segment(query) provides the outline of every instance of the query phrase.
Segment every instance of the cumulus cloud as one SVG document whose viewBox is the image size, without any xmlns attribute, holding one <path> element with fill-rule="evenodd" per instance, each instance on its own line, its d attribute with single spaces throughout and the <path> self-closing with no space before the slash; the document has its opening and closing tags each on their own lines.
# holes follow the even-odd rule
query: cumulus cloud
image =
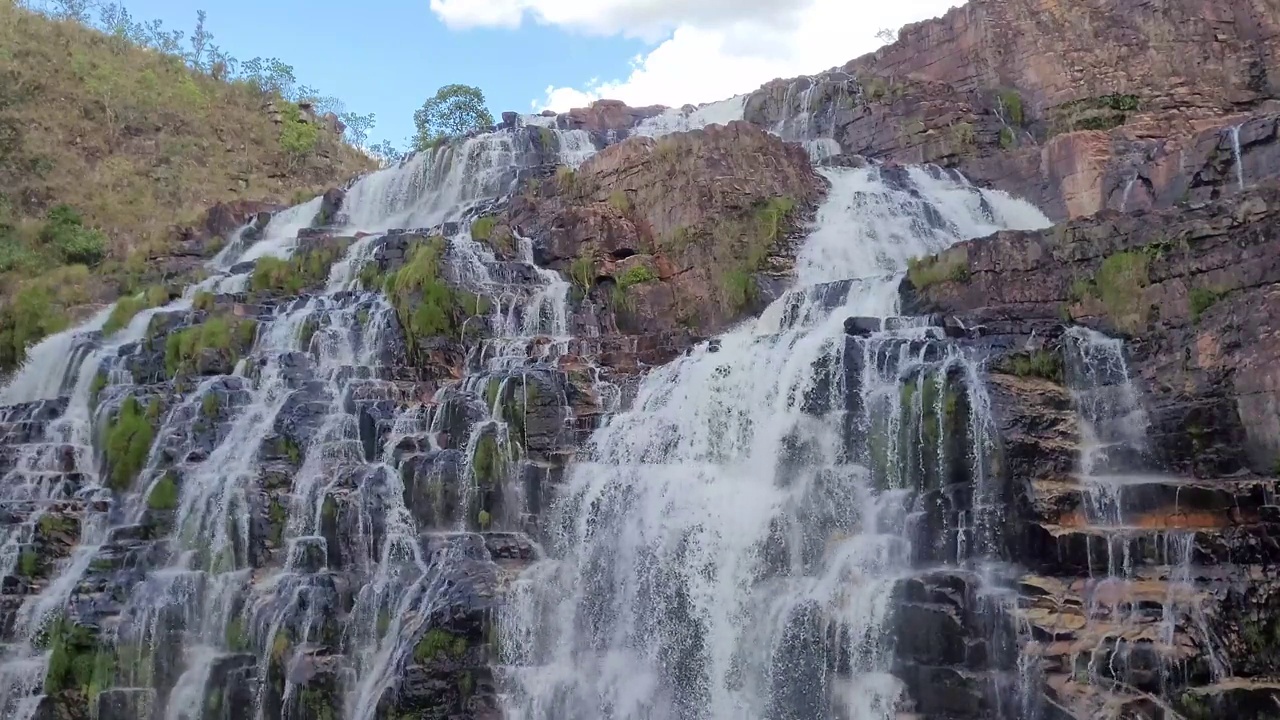
<svg viewBox="0 0 1280 720">
<path fill-rule="evenodd" d="M 589 82 L 581 87 L 547 87 L 544 97 L 531 102 L 532 108 L 562 111 L 605 97 L 622 100 L 632 105 L 704 103 L 749 91 L 774 78 L 816 73 L 842 64 L 881 45 L 876 32 L 942 14 L 961 0 L 663 0 L 431 0 L 430 7 L 449 27 L 519 27 L 525 20 L 581 33 L 641 37 L 655 44 L 651 50 L 633 59 L 627 77 Z"/>
</svg>

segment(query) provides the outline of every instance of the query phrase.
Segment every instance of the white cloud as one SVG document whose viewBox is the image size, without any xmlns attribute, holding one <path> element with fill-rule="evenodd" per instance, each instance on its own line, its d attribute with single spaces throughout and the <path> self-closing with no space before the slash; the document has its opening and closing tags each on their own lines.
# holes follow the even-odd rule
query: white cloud
<svg viewBox="0 0 1280 720">
<path fill-rule="evenodd" d="M 838 66 L 883 44 L 875 38 L 876 31 L 939 15 L 963 0 L 645 0 L 431 0 L 431 8 L 449 27 L 518 27 L 525 19 L 578 32 L 642 37 L 658 43 L 650 52 L 634 59 L 629 76 L 605 82 L 591 82 L 582 88 L 548 87 L 544 98 L 533 102 L 534 109 L 568 110 L 602 97 L 622 100 L 632 105 L 703 103 L 749 91 L 774 78 L 812 74 Z"/>
</svg>

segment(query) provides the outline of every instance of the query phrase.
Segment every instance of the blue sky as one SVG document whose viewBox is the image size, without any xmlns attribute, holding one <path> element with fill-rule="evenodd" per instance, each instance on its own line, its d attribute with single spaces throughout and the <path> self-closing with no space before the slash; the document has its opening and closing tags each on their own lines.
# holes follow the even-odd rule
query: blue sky
<svg viewBox="0 0 1280 720">
<path fill-rule="evenodd" d="M 300 82 L 343 100 L 349 110 L 376 114 L 378 123 L 371 140 L 389 139 L 401 147 L 413 132 L 412 113 L 442 85 L 458 82 L 482 87 L 495 117 L 503 110 L 531 111 L 531 101 L 544 97 L 546 85 L 581 86 L 596 76 L 625 76 L 629 58 L 645 49 L 643 41 L 617 37 L 584 36 L 545 26 L 531 25 L 519 29 L 497 28 L 448 29 L 428 8 L 425 0 L 366 0 L 356 3 L 327 0 L 130 0 L 125 3 L 136 20 L 162 19 L 166 26 L 191 33 L 198 8 L 208 11 L 207 26 L 217 43 L 236 58 L 277 57 L 293 66 Z"/>
<path fill-rule="evenodd" d="M 550 107 L 561 112 L 605 96 L 635 105 L 704 103 L 749 91 L 774 78 L 818 73 L 881 46 L 877 32 L 941 14 L 962 0 L 898 0 L 888 3 L 865 0 L 362 0 L 356 3 L 320 0 L 114 0 L 127 6 L 135 20 L 161 19 L 168 27 L 191 33 L 198 8 L 208 10 L 207 28 L 221 47 L 236 58 L 276 57 L 293 66 L 299 82 L 341 99 L 351 111 L 377 114 L 370 141 L 390 140 L 402 148 L 413 132 L 412 113 L 443 84 L 462 83 L 483 88 L 495 118 L 502 110 L 532 111 Z"/>
</svg>

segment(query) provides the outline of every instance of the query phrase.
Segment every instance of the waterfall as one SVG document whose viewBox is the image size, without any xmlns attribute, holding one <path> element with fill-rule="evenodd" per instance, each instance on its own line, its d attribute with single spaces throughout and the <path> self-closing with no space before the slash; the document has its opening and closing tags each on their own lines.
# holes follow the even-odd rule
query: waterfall
<svg viewBox="0 0 1280 720">
<path fill-rule="evenodd" d="M 692 110 L 684 108 L 670 108 L 655 116 L 641 121 L 632 131 L 633 135 L 653 137 L 659 137 L 673 133 L 700 129 L 713 124 L 725 125 L 733 121 L 742 119 L 746 101 L 749 96 L 744 94 L 721 101 L 706 104 Z"/>
<path fill-rule="evenodd" d="M 1160 605 L 1158 641 L 1154 646 L 1160 672 L 1166 674 L 1186 659 L 1185 640 L 1175 634 L 1179 631 L 1194 635 L 1215 679 L 1229 675 L 1198 599 L 1193 566 L 1196 528 L 1175 522 L 1166 527 L 1143 516 L 1171 512 L 1157 503 L 1163 492 L 1179 497 L 1180 480 L 1155 472 L 1147 435 L 1150 422 L 1130 372 L 1123 341 L 1086 328 L 1071 327 L 1065 336 L 1067 380 L 1080 425 L 1079 475 L 1083 521 L 1092 557 L 1099 541 L 1106 569 L 1086 582 L 1083 592 L 1089 621 L 1108 628 L 1113 640 L 1080 650 L 1089 652 L 1089 679 L 1103 683 L 1134 666 L 1141 672 L 1148 666 L 1153 619 L 1139 609 L 1137 599 L 1150 592 L 1143 584 L 1152 584 L 1150 555 L 1156 565 L 1167 566 L 1162 579 L 1166 586 L 1163 596 L 1152 600 Z M 1146 564 L 1147 575 L 1134 565 Z"/>
<path fill-rule="evenodd" d="M 1242 191 L 1246 188 L 1245 183 L 1243 163 L 1240 138 L 1241 126 L 1240 124 L 1230 127 L 1230 135 L 1233 158 L 1238 188 Z"/>
<path fill-rule="evenodd" d="M 813 717 L 891 718 L 900 689 L 890 671 L 888 624 L 894 587 L 911 566 L 899 491 L 877 492 L 865 466 L 851 457 L 837 420 L 813 415 L 812 406 L 839 407 L 846 388 L 822 369 L 841 367 L 845 360 L 844 319 L 850 315 L 886 317 L 896 311 L 896 281 L 908 259 L 1002 227 L 1044 227 L 1048 221 L 1031 206 L 998 193 L 978 192 L 947 173 L 916 168 L 892 184 L 878 169 L 823 171 L 833 187 L 798 258 L 796 288 L 766 309 L 760 318 L 646 376 L 633 405 L 592 436 L 586 459 L 573 466 L 561 499 L 551 511 L 552 555 L 524 575 L 502 623 L 509 717 L 521 720 L 686 717 L 719 718 Z M 854 669 L 847 680 L 831 679 L 805 648 L 826 643 L 827 626 Z M 830 281 L 852 279 L 833 303 Z M 834 511 L 843 516 L 825 525 L 822 515 Z M 821 506 L 838 495 L 840 508 Z M 823 687 L 836 699 L 829 709 Z"/>
</svg>

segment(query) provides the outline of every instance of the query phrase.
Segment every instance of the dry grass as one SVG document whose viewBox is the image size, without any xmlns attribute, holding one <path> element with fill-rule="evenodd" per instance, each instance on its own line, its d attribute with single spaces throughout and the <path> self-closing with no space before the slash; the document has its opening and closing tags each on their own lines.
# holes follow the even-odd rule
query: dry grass
<svg viewBox="0 0 1280 720">
<path fill-rule="evenodd" d="M 101 230 L 107 237 L 108 259 L 93 273 L 102 287 L 91 293 L 96 298 L 113 297 L 124 290 L 121 276 L 150 254 L 163 254 L 171 225 L 192 223 L 209 205 L 234 199 L 288 201 L 300 194 L 311 195 L 374 167 L 374 162 L 327 131 L 321 131 L 314 149 L 304 154 L 288 154 L 281 143 L 281 130 L 263 109 L 270 98 L 248 83 L 224 82 L 188 68 L 181 60 L 145 49 L 70 21 L 58 21 L 14 6 L 11 0 L 0 0 L 0 224 L 0 242 L 21 249 L 41 250 L 29 244 L 49 208 L 65 203 L 80 211 L 86 227 Z M 52 269 L 46 265 L 0 276 L 4 306 L 35 272 Z"/>
<path fill-rule="evenodd" d="M 140 239 L 157 236 L 168 225 L 218 201 L 237 198 L 286 200 L 301 188 L 321 188 L 371 167 L 371 160 L 325 133 L 317 150 L 302 160 L 288 156 L 280 145 L 280 130 L 263 111 L 264 97 L 249 84 L 221 82 L 186 67 L 178 59 L 142 49 L 73 22 L 56 21 L 0 0 L 0 189 L 20 215 L 39 218 L 53 204 L 66 203 L 80 209 L 89 225 L 99 227 L 112 238 L 112 254 L 118 258 Z"/>
</svg>

